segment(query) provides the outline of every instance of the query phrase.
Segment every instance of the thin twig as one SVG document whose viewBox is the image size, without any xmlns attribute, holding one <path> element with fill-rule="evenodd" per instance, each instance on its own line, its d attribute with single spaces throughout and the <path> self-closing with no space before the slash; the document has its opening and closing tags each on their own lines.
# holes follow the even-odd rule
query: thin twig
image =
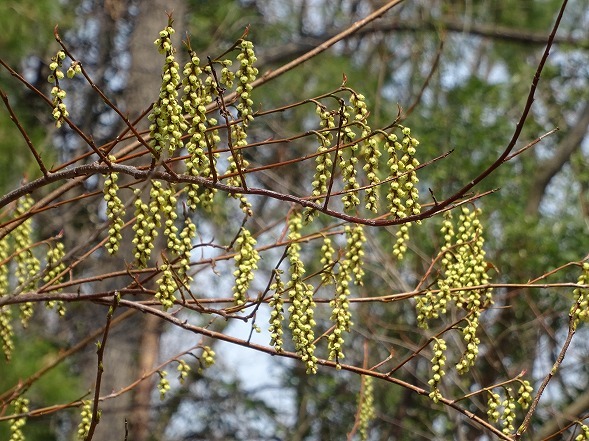
<svg viewBox="0 0 589 441">
<path fill-rule="evenodd" d="M 118 305 L 120 299 L 120 295 L 116 294 L 113 299 L 112 304 L 108 311 L 106 324 L 104 328 L 104 332 L 102 340 L 98 345 L 97 354 L 97 370 L 93 404 L 92 409 L 92 416 L 91 421 L 85 441 L 91 441 L 100 419 L 99 408 L 98 409 L 100 398 L 100 388 L 102 379 L 102 375 L 104 371 L 104 354 L 110 328 L 114 313 Z"/>
<path fill-rule="evenodd" d="M 43 162 L 41 157 L 35 148 L 27 133 L 21 124 L 18 118 L 14 112 L 9 102 L 8 97 L 4 90 L 0 89 L 0 94 L 10 115 L 10 119 L 12 120 L 19 130 L 22 136 L 34 157 L 38 165 L 40 170 L 45 177 L 47 178 L 48 172 Z"/>
<path fill-rule="evenodd" d="M 522 423 L 514 435 L 514 440 L 519 440 L 523 434 L 527 431 L 538 404 L 545 389 L 556 374 L 560 367 L 565 357 L 575 332 L 576 328 L 574 323 L 575 317 L 571 314 L 569 321 L 569 328 L 567 336 L 559 354 L 550 371 L 546 376 L 539 387 L 537 392 Z"/>
</svg>

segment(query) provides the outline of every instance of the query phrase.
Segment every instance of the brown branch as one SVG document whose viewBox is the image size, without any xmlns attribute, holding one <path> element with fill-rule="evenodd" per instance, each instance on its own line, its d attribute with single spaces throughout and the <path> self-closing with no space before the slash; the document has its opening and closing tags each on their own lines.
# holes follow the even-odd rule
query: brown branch
<svg viewBox="0 0 589 441">
<path fill-rule="evenodd" d="M 426 31 L 438 33 L 442 31 L 477 36 L 494 40 L 512 42 L 524 45 L 543 45 L 547 42 L 545 35 L 540 32 L 516 29 L 495 24 L 467 23 L 449 18 L 444 18 L 433 20 L 429 19 L 418 21 L 399 20 L 395 17 L 380 23 L 372 23 L 359 30 L 356 34 L 345 37 L 361 37 L 378 33 L 389 33 L 410 32 L 417 33 Z M 295 40 L 260 53 L 259 60 L 262 65 L 281 63 L 291 58 L 304 54 L 340 32 L 337 31 L 320 35 L 301 35 Z M 553 44 L 571 46 L 581 49 L 589 49 L 589 39 L 577 38 L 571 35 L 556 36 Z"/>
<path fill-rule="evenodd" d="M 401 3 L 404 0 L 391 0 L 381 7 L 364 18 L 354 23 L 341 32 L 317 46 L 303 55 L 275 70 L 268 71 L 251 84 L 253 88 L 257 87 L 270 81 L 293 69 L 323 52 L 340 41 L 345 39 L 362 29 L 382 16 L 389 10 Z M 227 102 L 232 102 L 239 96 L 234 92 L 226 97 Z M 211 110 L 215 108 L 217 104 L 210 104 L 206 109 Z"/>
<path fill-rule="evenodd" d="M 180 328 L 211 338 L 223 341 L 275 356 L 300 360 L 301 357 L 296 353 L 284 351 L 278 352 L 272 347 L 265 346 L 253 343 L 221 333 L 197 326 L 192 325 L 185 321 L 163 311 L 140 304 L 121 299 L 119 305 L 137 309 L 143 312 L 152 314 L 157 316 Z M 333 369 L 340 369 L 358 374 L 371 376 L 400 386 L 420 395 L 427 397 L 429 393 L 427 390 L 411 384 L 397 378 L 391 377 L 386 374 L 374 372 L 364 368 L 351 365 L 339 364 L 335 362 L 323 359 L 317 359 L 319 365 Z M 452 400 L 442 397 L 439 402 L 461 413 L 502 440 L 512 440 L 510 436 L 506 435 L 483 419 L 467 409 L 461 407 Z"/>
<path fill-rule="evenodd" d="M 543 70 L 549 55 L 558 29 L 560 25 L 568 0 L 564 0 L 559 11 L 557 17 L 547 41 L 546 46 L 533 78 L 529 93 L 526 102 L 511 139 L 501 155 L 485 170 L 452 196 L 422 214 L 428 217 L 434 214 L 441 207 L 446 207 L 462 197 L 474 187 L 481 182 L 497 169 L 505 160 L 509 156 L 520 136 L 525 123 L 532 107 L 534 100 L 535 93 L 537 89 L 541 74 Z"/>
<path fill-rule="evenodd" d="M 104 330 L 102 341 L 98 343 L 97 356 L 97 370 L 91 420 L 87 436 L 86 436 L 85 441 L 91 441 L 93 437 L 96 428 L 99 422 L 100 418 L 98 405 L 100 400 L 100 388 L 102 377 L 104 370 L 103 359 L 104 361 L 104 353 L 113 316 L 118 304 L 119 298 L 118 294 L 113 297 L 112 304 L 108 311 L 106 324 Z"/>
<path fill-rule="evenodd" d="M 409 107 L 407 111 L 404 113 L 403 118 L 406 119 L 414 110 L 420 102 L 425 91 L 438 68 L 442 53 L 444 48 L 445 40 L 445 33 L 441 38 L 437 52 L 428 75 L 422 85 L 421 88 L 413 102 Z"/>
<path fill-rule="evenodd" d="M 0 94 L 10 115 L 10 119 L 12 120 L 19 130 L 22 136 L 34 157 L 38 165 L 40 170 L 45 177 L 47 178 L 48 172 L 43 162 L 41 157 L 35 148 L 27 133 L 21 124 L 13 110 L 9 102 L 8 97 L 4 91 L 5 90 L 0 89 Z"/>
<path fill-rule="evenodd" d="M 543 380 L 538 390 L 522 423 L 514 435 L 514 440 L 519 440 L 521 437 L 527 430 L 534 414 L 537 406 L 544 391 L 548 384 L 557 372 L 565 357 L 575 332 L 574 316 L 571 314 L 569 321 L 569 328 L 568 333 L 562 348 L 550 371 Z"/>
</svg>

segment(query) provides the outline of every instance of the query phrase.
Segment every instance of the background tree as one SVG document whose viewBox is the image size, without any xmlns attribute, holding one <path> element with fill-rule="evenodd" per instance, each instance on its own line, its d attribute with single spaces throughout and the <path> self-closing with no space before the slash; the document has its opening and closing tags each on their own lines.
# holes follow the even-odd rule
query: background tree
<svg viewBox="0 0 589 441">
<path fill-rule="evenodd" d="M 246 128 L 248 136 L 242 157 L 227 154 L 228 131 L 223 131 L 220 165 L 234 157 L 234 186 L 241 187 L 239 169 L 248 161 L 246 180 L 251 186 L 290 195 L 309 195 L 315 164 L 312 159 L 276 166 L 312 153 L 332 123 L 332 145 L 346 146 L 334 153 L 335 192 L 354 181 L 338 170 L 342 162 L 363 161 L 368 147 L 363 145 L 357 153 L 344 142 L 344 115 L 335 99 L 319 100 L 334 118 L 320 126 L 312 116 L 317 103 L 307 102 L 276 113 L 264 111 L 339 88 L 344 72 L 348 85 L 372 98 L 369 121 L 372 128 L 389 125 L 397 116 L 396 102 L 420 142 L 418 158 L 424 163 L 453 148 L 454 154 L 419 171 L 421 203 L 430 208 L 429 187 L 437 203 L 446 199 L 490 165 L 504 150 L 519 115 L 559 3 L 552 2 L 463 4 L 459 2 L 404 2 L 391 12 L 345 38 L 337 46 L 252 92 L 260 118 Z M 510 160 L 485 179 L 474 195 L 485 214 L 488 270 L 496 285 L 494 307 L 483 314 L 482 345 L 473 377 L 457 377 L 448 366 L 448 384 L 442 382 L 442 395 L 455 397 L 514 378 L 524 369 L 541 379 L 561 349 L 572 299 L 569 287 L 559 288 L 556 282 L 576 282 L 580 271 L 568 262 L 580 262 L 587 251 L 582 140 L 586 131 L 584 58 L 586 45 L 578 30 L 583 28 L 582 2 L 571 2 L 543 75 L 533 112 L 528 118 L 516 150 L 558 125 L 560 130 L 529 151 Z M 391 252 L 399 226 L 365 230 L 363 287 L 354 287 L 354 330 L 346 339 L 346 364 L 369 367 L 393 357 L 375 371 L 394 371 L 394 379 L 430 389 L 432 336 L 452 335 L 449 324 L 464 328 L 463 313 L 433 324 L 428 332 L 417 328 L 414 303 L 393 298 L 424 298 L 427 285 L 435 287 L 444 274 L 438 254 L 444 241 L 439 235 L 441 216 L 411 228 L 412 240 L 401 265 Z M 340 372 L 322 371 L 310 378 L 300 364 L 283 364 L 279 371 L 285 379 L 281 387 L 293 390 L 292 426 L 269 425 L 277 411 L 276 397 L 263 399 L 236 379 L 225 380 L 219 370 L 190 378 L 167 399 L 156 418 L 157 438 L 170 437 L 238 438 L 243 439 L 288 433 L 300 439 L 343 438 L 351 428 L 345 424 L 357 413 L 356 396 L 361 384 Z M 248 25 L 258 53 L 260 73 L 308 51 L 368 14 L 371 2 L 316 3 L 296 2 L 285 6 L 263 1 L 243 5 L 230 2 L 212 5 L 200 2 L 194 18 L 186 17 L 194 26 L 190 41 L 206 67 L 204 50 L 214 61 Z M 90 88 L 73 84 L 67 94 L 89 112 L 69 110 L 75 123 L 109 153 L 115 136 L 129 128 L 124 119 L 127 111 L 131 121 L 155 97 L 158 88 L 132 76 L 149 70 L 147 61 L 163 61 L 140 55 L 141 68 L 132 67 L 127 88 L 122 86 L 123 67 L 113 76 L 114 65 L 127 54 L 139 54 L 142 35 L 128 32 L 126 22 L 148 32 L 132 3 L 116 10 L 105 4 L 102 31 L 95 34 L 64 35 L 73 55 L 90 40 L 101 57 L 79 57 L 99 88 L 115 96 L 123 117 L 117 117 L 106 101 Z M 106 236 L 94 233 L 104 223 L 104 203 L 91 192 L 101 190 L 103 180 L 87 180 L 64 197 L 59 222 L 55 222 L 58 206 L 46 212 L 48 221 L 38 221 L 39 239 L 58 235 L 61 225 L 69 227 L 64 236 L 75 280 L 84 280 L 84 292 L 112 293 L 129 282 L 129 274 L 110 274 L 111 287 L 91 283 L 92 277 L 123 268 L 119 260 L 105 259 L 104 248 L 85 258 L 84 251 Z M 432 407 L 409 387 L 376 388 L 377 419 L 370 434 L 381 439 L 449 437 L 476 439 L 482 431 L 450 407 Z M 204 270 L 207 263 L 222 276 L 232 272 L 232 253 L 240 250 L 242 210 L 217 198 L 208 215 L 199 209 L 197 228 L 203 238 L 194 245 L 199 257 L 191 262 L 198 286 L 216 286 L 195 297 L 231 298 L 231 283 Z M 580 338 L 556 377 L 559 383 L 530 427 L 544 437 L 583 417 L 584 342 Z M 290 237 L 283 229 L 290 207 L 263 194 L 247 196 L 254 216 L 245 225 L 256 237 L 263 259 L 248 294 L 253 302 L 274 278 L 272 271 L 289 245 L 275 252 L 264 249 Z M 346 250 L 343 224 L 320 215 L 311 224 L 322 234 L 303 229 L 308 245 L 301 248 L 318 299 L 328 302 L 334 289 L 341 289 L 344 255 L 333 255 L 335 288 L 318 273 L 330 273 L 320 262 L 324 236 L 332 238 L 334 248 Z M 160 320 L 153 320 L 155 335 L 145 328 L 130 339 L 128 329 L 141 329 L 122 315 L 122 335 L 110 334 L 104 355 L 105 366 L 117 363 L 117 371 L 106 369 L 121 385 L 104 387 L 103 392 L 123 387 L 143 375 L 155 350 L 142 350 L 143 370 L 125 363 L 109 362 L 109 354 L 119 361 L 140 338 L 145 342 L 158 333 Z M 70 131 L 62 128 L 54 137 L 61 159 L 93 165 L 97 157 L 83 156 L 90 148 Z M 115 409 L 135 408 L 117 398 L 100 405 L 105 414 L 99 428 L 113 427 L 106 419 L 110 413 L 118 422 L 120 434 L 124 429 L 122 413 L 140 428 L 148 427 L 140 413 L 106 411 L 110 402 Z M 223 303 L 196 310 L 206 325 L 211 312 L 231 321 L 212 320 L 215 332 L 231 332 L 226 323 L 245 319 Z M 152 252 L 159 262 L 152 277 L 136 269 L 130 257 L 122 258 L 131 273 L 145 275 L 138 284 L 153 295 L 168 256 Z M 229 418 L 188 419 L 186 408 L 194 410 L 205 396 L 212 415 L 231 413 Z M 463 410 L 484 416 L 488 406 L 485 393 L 460 402 Z M 70 321 L 76 325 L 84 313 L 104 319 L 104 308 L 80 303 Z M 316 337 L 328 330 L 329 308 L 319 301 Z M 261 411 L 241 421 L 236 416 L 245 402 Z M 130 177 L 118 186 L 125 202 L 133 200 Z M 82 2 L 79 17 L 90 17 L 99 5 Z M 149 165 L 145 159 L 121 156 L 132 167 Z M 228 401 L 222 391 L 234 391 L 237 386 L 243 399 Z M 342 211 L 343 195 L 334 195 L 328 205 Z M 164 338 L 184 342 L 185 335 L 171 329 Z M 448 344 L 456 354 L 461 340 L 458 332 Z M 181 343 L 174 354 L 162 352 L 162 362 L 187 349 Z M 76 363 L 80 370 L 96 378 L 95 368 Z M 360 185 L 370 184 L 367 172 L 358 169 Z M 267 307 L 254 307 L 259 327 Z M 477 195 L 499 186 L 501 190 L 479 200 Z M 220 125 L 236 116 L 216 115 Z M 114 154 L 126 148 L 123 140 L 113 148 Z M 296 140 L 302 132 L 325 130 Z M 114 43 L 122 38 L 127 49 L 122 51 Z M 228 92 L 211 91 L 230 102 Z M 555 409 L 563 409 L 562 420 L 553 417 Z M 150 98 L 140 98 L 146 90 L 155 90 Z M 213 101 L 208 110 L 218 111 L 219 102 Z M 36 201 L 50 189 L 34 192 Z M 384 304 L 373 300 L 393 294 Z M 354 127 L 357 139 L 363 136 L 360 127 Z M 134 440 L 144 437 L 133 427 Z M 543 289 L 525 282 L 541 281 Z M 146 404 L 144 391 L 135 397 Z M 341 99 L 352 105 L 353 94 Z M 227 335 L 201 331 L 209 337 Z M 27 296 L 5 303 L 22 303 Z M 139 147 L 137 133 L 130 142 Z M 359 219 L 372 217 L 361 210 Z M 178 206 L 180 221 L 186 211 Z M 84 197 L 76 205 L 74 195 Z M 143 305 L 122 303 L 127 308 Z M 93 354 L 88 363 L 97 365 Z M 75 293 L 75 283 L 66 289 Z M 331 331 L 317 345 L 323 345 Z"/>
</svg>

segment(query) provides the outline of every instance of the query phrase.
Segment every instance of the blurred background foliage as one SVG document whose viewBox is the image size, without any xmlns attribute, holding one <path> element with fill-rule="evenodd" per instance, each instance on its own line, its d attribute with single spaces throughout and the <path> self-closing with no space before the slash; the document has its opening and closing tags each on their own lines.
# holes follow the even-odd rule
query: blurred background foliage
<svg viewBox="0 0 589 441">
<path fill-rule="evenodd" d="M 419 156 L 422 163 L 452 149 L 451 156 L 428 167 L 420 174 L 422 198 L 429 203 L 428 188 L 441 201 L 489 166 L 508 144 L 524 104 L 536 66 L 561 1 L 552 0 L 405 1 L 375 23 L 326 52 L 254 91 L 260 111 L 302 100 L 340 87 L 344 73 L 349 86 L 367 95 L 373 128 L 395 120 L 399 108 L 412 111 L 404 122 L 420 141 Z M 571 0 L 537 93 L 535 104 L 516 149 L 558 126 L 559 131 L 500 168 L 475 190 L 499 190 L 476 202 L 484 209 L 488 257 L 494 282 L 524 283 L 566 263 L 583 259 L 589 251 L 589 147 L 586 137 L 589 124 L 589 15 L 586 0 Z M 248 387 L 248 376 L 265 375 L 226 363 L 192 379 L 192 386 L 178 389 L 176 396 L 162 403 L 153 402 L 151 439 L 163 440 L 246 439 L 322 440 L 344 439 L 354 419 L 359 379 L 329 371 L 310 378 L 289 362 L 275 361 L 277 388 L 266 392 Z M 46 93 L 47 62 L 58 48 L 52 39 L 55 23 L 79 57 L 86 61 L 97 83 L 109 91 L 122 109 L 134 102 L 133 75 L 155 61 L 133 51 L 133 39 L 140 36 L 148 50 L 155 36 L 144 34 L 142 7 L 163 27 L 166 21 L 163 4 L 153 1 L 2 1 L 0 45 L 2 58 Z M 375 0 L 318 1 L 230 0 L 187 0 L 179 3 L 183 15 L 174 14 L 179 34 L 189 33 L 192 46 L 203 58 L 221 53 L 248 28 L 258 55 L 260 73 L 274 69 L 323 42 L 383 3 Z M 472 390 L 510 377 L 525 369 L 537 381 L 560 348 L 572 298 L 570 291 L 497 289 L 495 309 L 484 317 L 482 352 Z M 369 435 L 373 440 L 486 439 L 463 418 L 403 389 L 387 384 L 377 388 L 377 417 Z M 389 253 L 396 228 L 370 229 L 365 285 L 356 294 L 379 296 L 412 289 L 440 247 L 438 218 L 412 229 L 411 251 L 400 264 Z M 354 310 L 356 327 L 348 344 L 349 363 L 363 364 L 363 341 L 371 340 L 370 365 L 392 354 L 399 361 L 425 341 L 424 333 L 415 327 L 415 314 L 411 302 L 361 305 Z M 550 394 L 543 401 L 530 436 L 548 435 L 562 416 L 586 418 L 589 339 L 579 337 Z M 47 107 L 1 70 L 0 82 L 32 139 L 48 159 L 61 160 L 74 154 L 77 147 L 67 135 L 52 128 Z M 16 187 L 23 176 L 35 177 L 28 149 L 4 110 L 0 114 L 0 187 L 4 192 Z M 65 402 L 83 395 L 88 386 L 79 378 L 82 367 L 63 364 L 30 392 L 39 403 Z M 256 139 L 291 136 L 309 129 L 314 109 L 311 104 L 273 115 L 255 128 Z M 42 324 L 36 342 L 28 340 L 11 364 L 1 364 L 0 388 L 12 384 L 10 380 L 34 372 L 42 354 L 56 353 L 57 348 L 42 340 Z M 71 91 L 84 115 L 72 113 L 86 130 L 103 140 L 118 130 L 107 110 L 85 92 Z M 68 439 L 76 424 L 73 420 L 31 419 L 26 429 L 29 440 Z M 396 373 L 402 380 L 424 385 L 430 360 L 418 357 Z M 263 185 L 292 189 L 304 182 L 299 175 L 307 173 L 302 166 L 290 168 L 289 174 L 269 175 Z M 299 155 L 306 141 L 261 148 L 255 154 L 283 159 Z M 272 212 L 276 204 L 257 201 L 256 214 L 266 225 L 285 214 Z M 579 272 L 570 267 L 547 280 L 575 282 Z M 208 409 L 196 429 L 188 409 Z M 470 379 L 453 378 L 459 386 L 468 387 Z M 80 228 L 92 228 L 91 222 L 79 217 Z M 484 406 L 473 402 L 472 411 L 484 414 Z M 572 416 L 566 412 L 575 405 L 583 411 Z M 144 109 L 128 108 L 134 116 Z M 244 413 L 261 418 L 237 418 Z M 219 214 L 231 222 L 230 213 Z"/>
</svg>

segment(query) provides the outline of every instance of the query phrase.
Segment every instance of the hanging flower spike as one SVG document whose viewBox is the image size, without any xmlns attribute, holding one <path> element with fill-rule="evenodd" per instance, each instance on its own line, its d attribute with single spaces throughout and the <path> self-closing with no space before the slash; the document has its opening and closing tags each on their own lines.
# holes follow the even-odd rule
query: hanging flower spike
<svg viewBox="0 0 589 441">
<path fill-rule="evenodd" d="M 209 346 L 205 346 L 201 349 L 203 350 L 201 357 L 199 359 L 201 366 L 198 371 L 201 375 L 204 369 L 212 366 L 215 362 L 215 353 Z"/>
<path fill-rule="evenodd" d="M 580 428 L 582 432 L 575 438 L 575 441 L 585 441 L 589 440 L 589 426 L 585 425 L 586 424 L 579 423 L 578 425 Z"/>
<path fill-rule="evenodd" d="M 237 56 L 237 60 L 240 62 L 240 66 L 235 76 L 238 80 L 239 84 L 236 88 L 236 92 L 240 98 L 237 108 L 242 119 L 242 124 L 245 129 L 254 118 L 253 113 L 253 101 L 251 98 L 252 83 L 256 80 L 258 73 L 258 69 L 253 66 L 257 59 L 254 52 L 254 47 L 252 42 L 247 40 L 242 40 L 239 46 L 240 52 Z"/>
<path fill-rule="evenodd" d="M 585 322 L 589 321 L 589 289 L 585 288 L 577 288 L 573 290 L 575 302 L 572 306 L 569 314 L 571 315 L 574 328 L 576 328 L 580 322 Z M 584 262 L 582 266 L 582 272 L 578 279 L 577 283 L 580 285 L 585 285 L 589 284 L 589 262 Z"/>
<path fill-rule="evenodd" d="M 161 276 L 156 282 L 158 286 L 155 297 L 161 304 L 165 312 L 166 311 L 171 308 L 176 300 L 174 294 L 178 289 L 178 287 L 171 265 L 167 262 L 160 266 Z"/>
<path fill-rule="evenodd" d="M 191 369 L 187 362 L 183 360 L 179 360 L 178 363 L 179 363 L 177 369 L 179 373 L 179 377 L 178 377 L 180 384 L 184 384 L 185 381 L 189 374 L 191 370 Z"/>
<path fill-rule="evenodd" d="M 111 256 L 118 251 L 120 242 L 122 239 L 121 231 L 124 225 L 125 207 L 118 195 L 119 188 L 117 184 L 118 178 L 118 173 L 112 172 L 105 179 L 103 192 L 106 203 L 106 214 L 111 226 L 108 231 L 109 238 L 105 246 Z M 109 160 L 113 161 L 117 159 L 113 156 L 109 156 Z"/>
<path fill-rule="evenodd" d="M 16 279 L 22 291 L 34 291 L 37 287 L 37 282 L 36 277 L 40 270 L 40 262 L 35 256 L 31 247 L 33 243 L 33 238 L 32 219 L 28 218 L 17 227 L 14 230 L 12 235 L 15 241 Z M 15 212 L 17 217 L 23 215 L 34 205 L 34 201 L 30 195 L 26 195 L 18 201 Z M 26 327 L 33 314 L 33 302 L 26 302 L 20 305 L 20 313 L 22 326 Z"/>
<path fill-rule="evenodd" d="M 304 264 L 300 256 L 301 245 L 296 241 L 300 240 L 303 223 L 301 212 L 294 212 L 288 219 L 289 232 L 288 237 L 289 244 L 287 254 L 290 264 L 291 279 L 286 286 L 292 304 L 289 308 L 289 327 L 292 331 L 296 352 L 300 355 L 308 373 L 317 373 L 317 359 L 314 354 L 315 346 L 314 329 L 315 325 L 314 314 L 315 303 L 313 299 L 313 287 L 303 282 L 305 271 Z"/>
<path fill-rule="evenodd" d="M 447 347 L 446 342 L 441 338 L 434 338 L 433 353 L 435 354 L 431 360 L 432 364 L 431 371 L 432 369 L 432 376 L 428 383 L 430 385 L 431 389 L 429 396 L 433 401 L 436 404 L 442 396 L 439 390 L 439 386 L 442 378 L 445 374 L 443 367 L 445 366 L 446 358 L 445 351 L 446 353 Z"/>
<path fill-rule="evenodd" d="M 83 402 L 82 409 L 80 414 L 81 420 L 78 426 L 77 437 L 81 440 L 85 440 L 89 432 L 92 418 L 92 400 L 84 400 Z"/>
<path fill-rule="evenodd" d="M 363 155 L 366 163 L 363 168 L 369 185 L 365 193 L 365 208 L 375 213 L 378 213 L 378 203 L 379 201 L 378 188 L 380 181 L 378 174 L 380 159 L 381 155 L 379 141 L 373 136 L 371 136 L 365 140 L 363 146 Z M 366 137 L 369 136 L 370 131 L 365 129 L 362 131 L 362 137 Z"/>
<path fill-rule="evenodd" d="M 159 38 L 154 43 L 158 48 L 158 52 L 166 56 L 162 71 L 162 82 L 158 99 L 154 104 L 152 112 L 148 118 L 151 122 L 149 129 L 151 138 L 150 145 L 159 156 L 167 147 L 168 153 L 173 154 L 175 150 L 182 147 L 181 135 L 188 127 L 184 119 L 182 106 L 178 102 L 178 87 L 181 83 L 179 72 L 179 66 L 174 57 L 176 51 L 172 44 L 171 37 L 175 32 L 172 26 L 172 20 L 170 17 L 167 27 L 159 33 Z"/>
<path fill-rule="evenodd" d="M 134 256 L 140 268 L 146 268 L 153 248 L 155 239 L 158 235 L 157 228 L 161 226 L 159 213 L 151 213 L 149 206 L 140 199 L 141 190 L 136 188 L 135 193 L 136 200 L 135 203 L 135 211 L 136 221 L 132 228 L 135 232 L 135 236 L 132 241 L 134 245 Z"/>
<path fill-rule="evenodd" d="M 164 227 L 164 235 L 167 239 L 166 245 L 168 250 L 172 251 L 176 255 L 182 254 L 183 250 L 183 246 L 178 236 L 178 228 L 175 224 L 178 216 L 176 211 L 177 209 L 177 202 L 175 186 L 171 183 L 165 190 L 162 186 L 161 182 L 153 180 L 150 192 L 150 198 L 149 211 L 157 218 L 156 223 L 158 227 L 161 220 L 160 212 L 165 216 Z"/>
<path fill-rule="evenodd" d="M 410 131 L 409 127 L 402 127 L 403 140 L 399 143 L 396 134 L 389 134 L 386 139 L 385 146 L 389 155 L 387 165 L 392 178 L 387 196 L 390 212 L 395 218 L 402 219 L 410 215 L 419 215 L 422 209 L 418 202 L 419 194 L 418 190 L 415 186 L 419 181 L 415 171 L 420 162 L 415 158 L 416 148 L 419 142 L 410 136 Z M 401 225 L 396 234 L 397 239 L 393 248 L 393 254 L 398 260 L 402 260 L 407 249 L 406 243 L 409 239 L 409 230 L 411 223 Z"/>
<path fill-rule="evenodd" d="M 204 85 L 200 78 L 202 71 L 199 58 L 194 51 L 190 51 L 190 61 L 186 63 L 183 72 L 184 78 L 182 82 L 184 94 L 183 99 L 184 111 L 192 117 L 192 123 L 188 131 L 190 138 L 186 144 L 186 148 L 190 156 L 185 162 L 188 173 L 192 176 L 212 177 L 212 172 L 210 160 L 207 152 L 210 143 L 212 149 L 221 141 L 217 130 L 213 131 L 211 135 L 207 135 L 208 126 L 216 125 L 217 121 L 213 119 L 207 120 L 206 106 L 212 102 L 213 98 Z M 189 184 L 187 194 L 188 206 L 193 210 L 208 197 L 199 197 L 199 184 Z M 213 189 L 204 189 L 205 194 L 216 191 Z M 217 158 L 219 154 L 214 152 L 213 159 Z"/>
<path fill-rule="evenodd" d="M 476 335 L 479 324 L 480 311 L 476 311 L 469 317 L 465 318 L 466 324 L 462 330 L 464 341 L 466 345 L 466 348 L 459 361 L 456 365 L 457 372 L 460 374 L 464 374 L 469 371 L 470 367 L 474 366 L 479 350 L 480 340 Z"/>
<path fill-rule="evenodd" d="M 192 278 L 188 274 L 190 267 L 191 253 L 193 244 L 192 241 L 196 235 L 196 226 L 188 216 L 185 217 L 185 225 L 179 237 L 180 240 L 178 254 L 181 258 L 179 264 L 178 274 L 188 283 L 192 281 Z"/>
<path fill-rule="evenodd" d="M 400 226 L 395 234 L 396 240 L 393 246 L 393 256 L 397 258 L 399 261 L 403 259 L 407 250 L 407 244 L 410 237 L 409 233 L 412 223 L 408 222 Z"/>
<path fill-rule="evenodd" d="M 349 309 L 349 297 L 350 295 L 349 284 L 351 280 L 350 269 L 350 260 L 344 259 L 341 263 L 339 272 L 336 277 L 336 290 L 334 299 L 330 300 L 330 305 L 332 312 L 330 319 L 334 324 L 334 331 L 328 335 L 328 348 L 329 354 L 328 359 L 336 361 L 336 369 L 342 369 L 339 361 L 345 357 L 343 350 L 343 346 L 345 342 L 343 336 L 343 332 L 349 332 L 352 325 L 351 316 Z"/>
<path fill-rule="evenodd" d="M 282 324 L 284 320 L 284 311 L 283 307 L 284 303 L 282 296 L 285 288 L 284 283 L 281 278 L 282 270 L 274 269 L 274 280 L 269 289 L 275 292 L 274 293 L 269 303 L 271 309 L 270 316 L 270 322 L 269 331 L 271 338 L 270 344 L 274 347 L 277 352 L 281 352 L 283 349 L 283 328 Z"/>
<path fill-rule="evenodd" d="M 47 260 L 46 273 L 43 279 L 44 282 L 47 283 L 54 279 L 57 275 L 61 273 L 66 269 L 66 265 L 62 260 L 65 254 L 64 250 L 64 246 L 62 242 L 56 242 L 55 246 L 50 248 L 47 253 Z M 62 301 L 52 300 L 47 302 L 47 307 L 51 309 L 56 308 L 59 315 L 64 316 L 66 311 L 64 302 Z M 61 283 L 66 275 L 62 275 L 55 283 Z"/>
<path fill-rule="evenodd" d="M 371 422 L 375 418 L 374 395 L 374 388 L 373 386 L 374 378 L 367 375 L 361 375 L 362 386 L 361 389 L 362 393 L 359 397 L 359 426 L 360 440 L 365 441 L 368 439 L 368 429 Z"/>
<path fill-rule="evenodd" d="M 234 295 L 235 303 L 239 306 L 245 304 L 248 295 L 246 295 L 255 272 L 258 268 L 257 263 L 260 258 L 259 254 L 255 248 L 257 242 L 246 228 L 242 227 L 239 236 L 236 241 L 236 254 L 234 258 L 236 269 L 233 274 L 235 278 L 235 284 L 232 289 Z"/>
<path fill-rule="evenodd" d="M 489 277 L 487 270 L 487 263 L 485 258 L 483 229 L 479 219 L 480 209 L 471 210 L 467 207 L 462 207 L 455 236 L 455 244 L 451 254 L 452 259 L 448 258 L 447 262 L 446 281 L 451 288 L 458 288 L 483 285 L 489 284 Z M 492 288 L 487 288 L 483 290 L 471 290 L 457 291 L 453 294 L 457 305 L 471 311 L 480 309 L 492 303 Z"/>
<path fill-rule="evenodd" d="M 245 184 L 242 181 L 242 174 L 244 177 L 244 172 L 249 163 L 244 157 L 241 151 L 241 148 L 247 146 L 247 135 L 241 124 L 235 124 L 231 126 L 231 137 L 233 141 L 233 151 L 229 158 L 229 167 L 227 173 L 232 173 L 233 175 L 228 180 L 228 185 L 236 187 L 241 187 Z M 230 196 L 239 200 L 241 210 L 249 217 L 253 216 L 252 207 L 246 196 L 240 193 L 234 193 Z"/>
<path fill-rule="evenodd" d="M 57 128 L 61 127 L 64 121 L 69 115 L 64 101 L 66 96 L 66 91 L 61 88 L 58 82 L 64 78 L 64 74 L 61 68 L 66 55 L 64 51 L 58 51 L 56 55 L 52 57 L 49 66 L 51 73 L 48 77 L 48 82 L 54 85 L 51 91 L 52 101 L 54 107 L 52 113 Z M 68 77 L 69 75 L 69 69 L 68 71 Z"/>
<path fill-rule="evenodd" d="M 10 432 L 11 436 L 9 441 L 24 441 L 25 439 L 24 433 L 22 432 L 22 428 L 25 426 L 27 418 L 25 417 L 21 417 L 12 420 L 10 424 Z M 19 397 L 13 402 L 14 414 L 20 414 L 29 412 L 29 400 L 23 397 Z"/>
<path fill-rule="evenodd" d="M 321 275 L 321 283 L 324 285 L 334 284 L 334 258 L 335 250 L 333 247 L 332 242 L 330 238 L 326 236 L 324 239 L 323 244 L 321 248 L 321 254 L 320 263 L 324 266 Z"/>
<path fill-rule="evenodd" d="M 358 161 L 357 152 L 358 148 L 358 144 L 353 141 L 356 137 L 356 134 L 349 125 L 350 113 L 355 111 L 354 106 L 342 106 L 339 113 L 340 119 L 339 126 L 342 127 L 339 137 L 339 142 L 344 145 L 350 144 L 347 153 L 340 147 L 337 151 L 336 160 L 341 171 L 344 184 L 342 200 L 344 211 L 351 211 L 361 203 L 358 194 L 359 182 L 358 184 L 356 165 Z"/>
<path fill-rule="evenodd" d="M 317 150 L 315 174 L 312 183 L 312 190 L 311 195 L 315 198 L 314 201 L 319 205 L 323 199 L 318 197 L 321 195 L 326 195 L 328 190 L 328 183 L 331 176 L 331 170 L 333 165 L 331 153 L 327 151 L 330 149 L 333 137 L 332 131 L 317 131 L 315 133 L 319 142 L 319 146 Z M 332 113 L 320 104 L 316 104 L 316 113 L 320 118 L 320 126 L 325 129 L 332 129 L 336 127 L 335 123 L 335 119 Z M 311 222 L 315 214 L 315 209 L 305 209 L 304 216 L 305 223 Z"/>
<path fill-rule="evenodd" d="M 169 382 L 166 377 L 167 377 L 167 372 L 165 371 L 158 371 L 159 376 L 160 378 L 158 384 L 158 390 L 160 393 L 160 400 L 164 400 L 165 398 L 166 393 L 171 389 Z"/>
<path fill-rule="evenodd" d="M 12 311 L 9 305 L 0 306 L 0 344 L 6 360 L 9 361 L 14 348 L 14 341 L 13 343 L 14 331 L 11 323 L 12 321 Z M 0 298 L 8 293 L 9 279 L 9 268 L 8 264 L 0 264 Z M 9 246 L 7 237 L 0 239 L 0 262 L 5 261 L 9 255 Z"/>
</svg>

